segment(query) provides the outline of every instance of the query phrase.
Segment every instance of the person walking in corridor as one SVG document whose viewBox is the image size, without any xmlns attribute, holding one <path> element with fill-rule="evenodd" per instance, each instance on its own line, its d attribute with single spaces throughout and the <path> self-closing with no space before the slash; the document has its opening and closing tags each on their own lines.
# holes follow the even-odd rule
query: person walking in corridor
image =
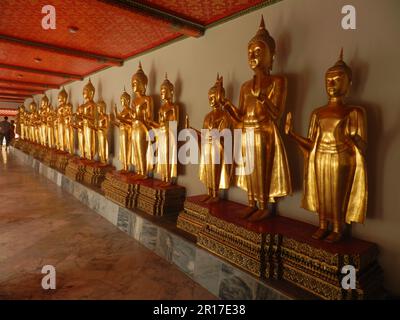
<svg viewBox="0 0 400 320">
<path fill-rule="evenodd" d="M 7 150 L 10 143 L 12 126 L 10 122 L 8 122 L 8 117 L 6 116 L 3 121 L 0 122 L 0 146 L 4 145 L 3 144 L 3 140 L 5 139 L 6 141 L 6 150 Z"/>
</svg>

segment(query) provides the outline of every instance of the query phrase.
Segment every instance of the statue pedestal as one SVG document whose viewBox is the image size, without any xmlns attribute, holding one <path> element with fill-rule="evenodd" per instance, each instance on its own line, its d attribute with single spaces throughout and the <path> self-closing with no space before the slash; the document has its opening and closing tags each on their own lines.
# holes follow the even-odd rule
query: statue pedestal
<svg viewBox="0 0 400 320">
<path fill-rule="evenodd" d="M 197 237 L 197 236 L 200 231 L 205 225 L 207 216 L 209 215 L 210 210 L 210 206 L 204 202 L 200 201 L 206 195 L 201 195 L 199 196 L 192 196 L 187 198 L 184 203 L 184 209 L 179 214 L 177 222 L 177 227 Z"/>
<path fill-rule="evenodd" d="M 69 162 L 74 156 L 67 152 L 58 150 L 56 153 L 56 160 L 54 166 L 52 167 L 56 169 L 59 171 L 64 174 L 66 170 L 66 168 Z"/>
<path fill-rule="evenodd" d="M 79 158 L 80 157 L 74 157 L 69 161 L 65 171 L 66 176 L 76 181 L 83 181 L 83 176 L 84 178 L 86 164 L 88 163 L 88 160 Z"/>
<path fill-rule="evenodd" d="M 83 180 L 85 183 L 93 185 L 97 187 L 101 187 L 101 185 L 105 179 L 107 173 L 112 171 L 116 169 L 115 168 L 114 166 L 108 164 L 104 164 L 99 162 L 87 161 L 85 167 L 84 173 L 83 176 Z"/>
<path fill-rule="evenodd" d="M 137 175 L 131 172 L 114 171 L 106 174 L 105 179 L 101 187 L 107 198 L 126 208 L 131 208 L 135 207 L 135 203 L 137 194 L 137 190 L 138 186 L 136 183 Z"/>
<path fill-rule="evenodd" d="M 226 200 L 210 204 L 202 204 L 199 200 L 201 196 L 188 198 L 185 203 L 185 210 L 179 214 L 178 227 L 197 236 L 198 245 L 240 267 L 258 277 L 266 279 L 284 279 L 324 299 L 356 299 L 377 298 L 382 293 L 383 285 L 383 273 L 377 262 L 378 256 L 378 249 L 376 244 L 353 238 L 345 239 L 338 243 L 331 244 L 323 241 L 312 239 L 312 234 L 317 230 L 315 226 L 280 216 L 272 217 L 261 222 L 255 223 L 238 217 L 238 213 L 242 212 L 247 206 Z M 342 288 L 341 280 L 346 274 L 341 274 L 342 268 L 346 265 L 354 266 L 356 273 L 356 290 L 346 290 Z"/>
<path fill-rule="evenodd" d="M 45 150 L 44 155 L 42 161 L 44 164 L 55 169 L 58 158 L 57 160 L 57 155 L 58 151 L 54 149 L 52 149 L 45 147 L 41 147 Z"/>
<path fill-rule="evenodd" d="M 183 208 L 186 191 L 184 187 L 177 185 L 165 185 L 165 183 L 156 179 L 147 179 L 138 181 L 139 186 L 138 191 L 137 204 L 137 208 L 151 215 L 159 216 L 175 214 L 179 213 Z"/>
<path fill-rule="evenodd" d="M 129 208 L 137 208 L 151 215 L 161 216 L 169 214 L 175 214 L 182 210 L 185 194 L 185 188 L 178 185 L 165 185 L 162 181 L 155 179 L 141 179 L 136 174 L 129 172 L 116 171 L 107 174 L 102 187 L 106 197 L 122 206 Z"/>
</svg>

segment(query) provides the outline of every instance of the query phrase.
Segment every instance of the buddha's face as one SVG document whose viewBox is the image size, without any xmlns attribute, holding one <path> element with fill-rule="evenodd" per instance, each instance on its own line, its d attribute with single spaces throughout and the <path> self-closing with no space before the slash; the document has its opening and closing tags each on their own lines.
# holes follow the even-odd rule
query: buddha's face
<svg viewBox="0 0 400 320">
<path fill-rule="evenodd" d="M 41 100 L 41 107 L 42 109 L 46 109 L 48 105 L 48 100 L 44 98 Z"/>
<path fill-rule="evenodd" d="M 263 69 L 268 68 L 266 69 L 271 70 L 273 57 L 269 49 L 266 45 L 266 44 L 260 41 L 255 41 L 257 42 L 252 42 L 248 47 L 248 61 L 249 65 L 252 70 Z"/>
<path fill-rule="evenodd" d="M 58 96 L 58 100 L 59 104 L 65 104 L 66 102 L 66 96 L 62 94 L 59 94 Z"/>
<path fill-rule="evenodd" d="M 145 93 L 145 85 L 138 79 L 136 78 L 132 80 L 132 89 L 134 93 L 138 93 L 143 94 Z"/>
<path fill-rule="evenodd" d="M 83 96 L 86 101 L 91 100 L 93 100 L 94 95 L 94 91 L 89 88 L 85 87 L 83 90 Z"/>
<path fill-rule="evenodd" d="M 165 86 L 161 86 L 160 95 L 162 100 L 168 101 L 172 99 L 172 96 L 173 94 L 169 88 Z"/>
<path fill-rule="evenodd" d="M 350 81 L 347 75 L 344 71 L 338 70 L 336 71 L 331 71 L 327 72 L 326 77 L 326 90 L 329 97 L 342 97 L 346 95 L 349 89 L 350 85 Z"/>
<path fill-rule="evenodd" d="M 31 103 L 29 107 L 31 112 L 35 112 L 36 111 L 36 107 L 35 104 Z"/>
<path fill-rule="evenodd" d="M 210 107 L 214 108 L 218 106 L 219 104 L 219 97 L 215 88 L 211 88 L 213 89 L 210 89 L 208 94 L 209 102 Z"/>
<path fill-rule="evenodd" d="M 125 98 L 127 97 L 122 96 L 120 100 L 122 106 L 125 108 L 129 107 L 129 103 L 130 103 L 129 99 Z"/>
</svg>

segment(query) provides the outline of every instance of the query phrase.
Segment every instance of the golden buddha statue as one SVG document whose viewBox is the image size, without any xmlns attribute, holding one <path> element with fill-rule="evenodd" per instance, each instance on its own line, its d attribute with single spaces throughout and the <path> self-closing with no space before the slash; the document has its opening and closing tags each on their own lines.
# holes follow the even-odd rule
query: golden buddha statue
<svg viewBox="0 0 400 320">
<path fill-rule="evenodd" d="M 367 206 L 367 179 L 365 153 L 366 149 L 366 118 L 364 109 L 358 106 L 345 104 L 345 98 L 350 88 L 352 77 L 352 70 L 344 63 L 342 53 L 335 65 L 327 70 L 325 77 L 326 90 L 329 98 L 327 105 L 315 109 L 312 114 L 307 139 L 293 132 L 291 112 L 287 116 L 285 130 L 286 134 L 293 138 L 303 152 L 305 159 L 304 194 L 302 202 L 302 208 L 319 213 L 319 229 L 314 233 L 313 238 L 318 239 L 324 239 L 329 242 L 338 242 L 344 234 L 344 225 L 353 222 L 363 223 L 365 218 Z M 332 227 L 331 232 L 329 228 L 330 223 Z"/>
<path fill-rule="evenodd" d="M 97 134 L 98 148 L 98 155 L 101 163 L 108 164 L 109 158 L 108 135 L 110 123 L 110 116 L 106 112 L 106 105 L 104 101 L 100 101 L 97 105 L 98 107 L 98 116 L 96 130 Z"/>
<path fill-rule="evenodd" d="M 82 110 L 84 142 L 84 153 L 83 157 L 89 160 L 93 160 L 96 152 L 95 139 L 95 131 L 96 111 L 97 107 L 94 99 L 95 89 L 89 78 L 89 82 L 85 86 L 83 90 L 84 103 L 82 106 Z"/>
<path fill-rule="evenodd" d="M 65 151 L 72 155 L 74 154 L 75 150 L 74 130 L 73 125 L 73 111 L 72 104 L 68 103 L 65 103 L 64 108 L 63 116 L 64 124 L 64 133 L 65 131 L 64 138 L 64 151 Z M 68 94 L 65 99 L 66 102 L 68 98 Z"/>
<path fill-rule="evenodd" d="M 57 149 L 63 151 L 67 151 L 66 138 L 66 134 L 65 121 L 64 116 L 66 108 L 68 95 L 63 86 L 63 89 L 59 92 L 58 97 L 58 102 L 59 104 L 56 110 L 57 117 L 56 124 L 56 141 Z"/>
<path fill-rule="evenodd" d="M 38 111 L 40 119 L 39 130 L 39 143 L 43 146 L 47 146 L 47 114 L 49 102 L 48 96 L 44 95 L 41 101 L 39 111 Z"/>
<path fill-rule="evenodd" d="M 115 119 L 111 122 L 119 128 L 119 159 L 121 162 L 123 167 L 123 171 L 128 172 L 131 159 L 131 138 L 132 116 L 130 106 L 131 96 L 124 90 L 124 91 L 120 99 L 122 107 L 122 111 L 118 113 L 117 106 L 114 106 L 114 115 Z"/>
<path fill-rule="evenodd" d="M 41 124 L 40 120 L 41 122 L 40 116 L 37 109 L 37 105 L 35 101 L 32 101 L 29 106 L 30 110 L 29 120 L 30 134 L 30 141 L 34 143 L 39 143 L 40 141 L 39 129 Z"/>
<path fill-rule="evenodd" d="M 152 123 L 152 127 L 157 128 L 157 161 L 156 170 L 161 176 L 161 180 L 167 185 L 176 182 L 177 174 L 177 137 L 174 136 L 174 128 L 171 127 L 171 122 L 175 121 L 176 127 L 179 122 L 179 106 L 173 101 L 174 93 L 174 87 L 165 74 L 165 79 L 160 88 L 160 92 L 162 103 L 158 113 L 158 122 Z"/>
<path fill-rule="evenodd" d="M 24 140 L 25 138 L 25 118 L 26 114 L 25 107 L 26 106 L 22 105 L 18 108 L 18 111 L 16 125 L 16 132 L 19 136 L 21 140 Z"/>
<path fill-rule="evenodd" d="M 291 193 L 291 183 L 288 164 L 285 149 L 278 128 L 278 122 L 284 110 L 287 90 L 287 82 L 284 76 L 270 74 L 275 53 L 275 42 L 266 29 L 262 18 L 258 32 L 250 41 L 248 45 L 248 60 L 250 68 L 255 72 L 253 78 L 242 85 L 240 93 L 239 110 L 227 103 L 226 108 L 239 124 L 243 131 L 242 138 L 242 156 L 254 159 L 254 169 L 251 173 L 247 173 L 242 169 L 235 182 L 239 187 L 247 191 L 249 208 L 243 213 L 242 218 L 248 217 L 249 221 L 259 221 L 268 217 L 271 213 L 268 209 L 268 202 L 274 202 L 276 198 L 285 196 Z"/>
<path fill-rule="evenodd" d="M 54 123 L 57 118 L 56 114 L 51 105 L 52 104 L 48 104 L 46 110 L 45 109 L 46 119 L 46 138 L 45 138 L 47 145 L 49 148 L 53 148 L 56 146 L 55 141 L 56 136 L 55 135 L 55 127 Z"/>
<path fill-rule="evenodd" d="M 77 129 L 78 148 L 79 152 L 79 156 L 84 159 L 85 151 L 84 128 L 83 125 L 83 105 L 79 105 L 76 110 L 76 111 L 73 115 L 73 120 L 72 127 L 76 129 Z"/>
<path fill-rule="evenodd" d="M 227 130 L 232 131 L 234 122 L 229 112 L 223 108 L 228 102 L 225 96 L 225 91 L 223 85 L 223 77 L 218 75 L 215 85 L 211 87 L 208 93 L 209 104 L 212 109 L 205 117 L 203 123 L 203 129 L 207 129 L 206 134 L 203 138 L 204 143 L 201 148 L 201 153 L 199 175 L 200 179 L 206 187 L 208 196 L 203 199 L 203 201 L 214 202 L 219 200 L 219 191 L 225 189 L 229 189 L 231 184 L 232 172 L 232 161 L 226 161 L 224 150 L 223 130 Z M 213 133 L 216 129 L 221 136 L 220 139 L 213 138 Z"/>
<path fill-rule="evenodd" d="M 135 167 L 135 172 L 138 176 L 138 178 L 147 178 L 148 174 L 153 170 L 153 162 L 151 158 L 153 154 L 151 151 L 151 143 L 149 137 L 149 130 L 152 128 L 150 124 L 153 119 L 153 99 L 145 94 L 148 82 L 148 79 L 142 69 L 141 63 L 139 61 L 139 67 L 136 73 L 132 77 L 131 83 L 134 96 L 131 107 L 132 122 L 131 133 L 131 164 Z"/>
</svg>

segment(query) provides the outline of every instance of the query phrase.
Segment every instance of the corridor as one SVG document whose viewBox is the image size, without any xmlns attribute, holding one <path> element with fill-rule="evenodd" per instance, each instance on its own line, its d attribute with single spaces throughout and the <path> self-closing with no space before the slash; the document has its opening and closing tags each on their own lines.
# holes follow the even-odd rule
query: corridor
<svg viewBox="0 0 400 320">
<path fill-rule="evenodd" d="M 30 168 L 18 163 L 12 154 L 3 148 L 0 157 L 0 300 L 7 299 L 216 299 L 213 295 L 193 281 L 174 266 L 147 249 L 135 240 L 119 230 L 102 217 L 83 205 L 75 198 L 44 177 L 36 173 Z M 44 290 L 41 285 L 44 275 L 41 271 L 44 265 L 53 265 L 56 271 L 56 290 Z"/>
</svg>

